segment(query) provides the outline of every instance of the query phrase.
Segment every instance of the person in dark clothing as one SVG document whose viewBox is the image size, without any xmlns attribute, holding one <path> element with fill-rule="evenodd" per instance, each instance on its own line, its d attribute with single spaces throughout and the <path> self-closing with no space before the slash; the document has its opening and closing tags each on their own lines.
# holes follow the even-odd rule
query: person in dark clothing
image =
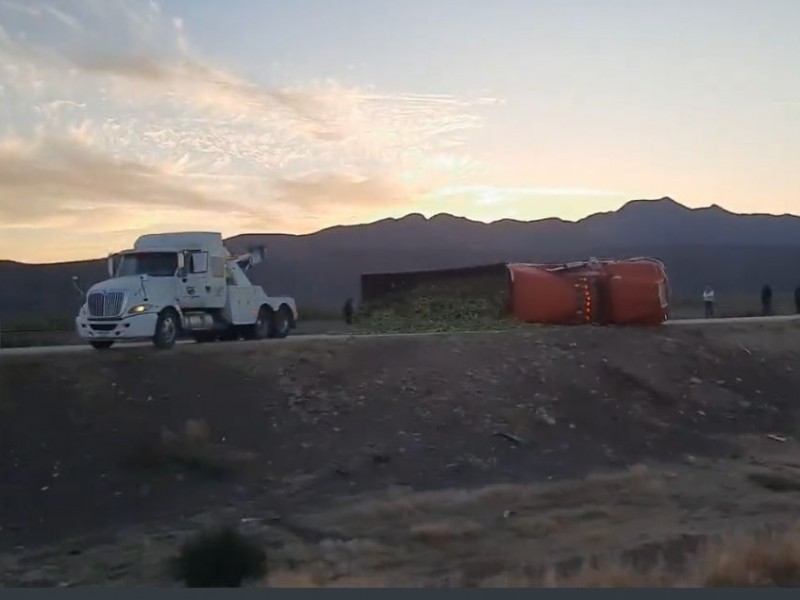
<svg viewBox="0 0 800 600">
<path fill-rule="evenodd" d="M 762 311 L 762 315 L 766 316 L 771 315 L 772 309 L 772 289 L 768 284 L 763 286 L 761 293 Z"/>
<path fill-rule="evenodd" d="M 794 298 L 796 310 L 796 314 L 800 314 L 800 285 L 795 288 L 794 294 Z"/>
<path fill-rule="evenodd" d="M 710 286 L 706 286 L 703 293 L 703 297 L 705 312 L 705 318 L 709 318 L 713 317 L 714 311 L 714 303 L 715 297 L 714 290 Z"/>
<path fill-rule="evenodd" d="M 348 325 L 352 324 L 354 309 L 354 304 L 352 298 L 348 298 L 344 306 L 343 312 L 345 321 Z"/>
</svg>

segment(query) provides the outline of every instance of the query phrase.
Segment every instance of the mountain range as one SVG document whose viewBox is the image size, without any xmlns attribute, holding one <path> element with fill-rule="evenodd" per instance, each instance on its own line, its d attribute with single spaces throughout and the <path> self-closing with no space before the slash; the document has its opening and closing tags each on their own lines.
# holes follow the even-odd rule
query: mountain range
<svg viewBox="0 0 800 600">
<path fill-rule="evenodd" d="M 617 211 L 595 214 L 574 223 L 554 218 L 527 222 L 505 219 L 487 224 L 443 213 L 427 218 L 417 213 L 361 225 L 331 227 L 308 235 L 268 234 L 243 234 L 225 240 L 231 252 L 241 252 L 257 244 L 267 248 L 267 261 L 255 267 L 251 278 L 270 294 L 295 296 L 301 309 L 337 310 L 349 295 L 357 299 L 361 273 L 457 267 L 507 261 L 558 262 L 590 258 L 620 258 L 647 255 L 665 262 L 675 295 L 697 296 L 708 283 L 719 293 L 757 293 L 764 283 L 769 283 L 776 292 L 787 291 L 800 284 L 800 217 L 793 215 L 735 214 L 716 205 L 692 210 L 670 198 L 630 201 Z M 79 275 L 85 287 L 106 277 L 105 259 L 41 265 L 0 260 L 0 320 L 75 314 L 81 301 L 70 280 L 73 274 Z"/>
</svg>

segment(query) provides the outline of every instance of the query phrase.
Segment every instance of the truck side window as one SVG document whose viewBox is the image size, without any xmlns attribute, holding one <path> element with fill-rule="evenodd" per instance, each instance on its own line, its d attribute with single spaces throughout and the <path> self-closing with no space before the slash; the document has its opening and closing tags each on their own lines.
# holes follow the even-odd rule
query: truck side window
<svg viewBox="0 0 800 600">
<path fill-rule="evenodd" d="M 225 265 L 222 257 L 218 256 L 212 256 L 210 260 L 211 264 L 211 269 L 212 277 L 217 278 L 221 278 L 225 276 Z"/>
<path fill-rule="evenodd" d="M 200 274 L 208 272 L 208 252 L 193 252 L 190 256 L 190 269 L 192 274 Z"/>
</svg>

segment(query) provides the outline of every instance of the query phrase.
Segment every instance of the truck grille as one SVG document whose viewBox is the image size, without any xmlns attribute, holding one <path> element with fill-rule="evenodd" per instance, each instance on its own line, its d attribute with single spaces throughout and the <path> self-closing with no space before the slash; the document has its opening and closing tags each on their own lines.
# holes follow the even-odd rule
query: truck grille
<svg viewBox="0 0 800 600">
<path fill-rule="evenodd" d="M 94 317 L 116 317 L 120 315 L 123 309 L 124 297 L 124 292 L 111 291 L 113 292 L 97 292 L 89 294 L 87 301 L 89 316 Z"/>
</svg>

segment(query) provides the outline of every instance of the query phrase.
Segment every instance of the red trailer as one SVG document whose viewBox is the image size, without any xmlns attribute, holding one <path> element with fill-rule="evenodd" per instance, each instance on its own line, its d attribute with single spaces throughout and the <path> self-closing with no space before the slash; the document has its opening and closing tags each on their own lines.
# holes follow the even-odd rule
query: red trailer
<svg viewBox="0 0 800 600">
<path fill-rule="evenodd" d="M 450 309 L 461 303 L 472 313 L 481 310 L 490 318 L 512 317 L 521 322 L 564 325 L 579 324 L 622 325 L 656 325 L 666 321 L 669 311 L 669 282 L 664 264 L 654 258 L 634 258 L 617 260 L 588 260 L 561 264 L 505 263 L 450 269 L 361 275 L 362 302 L 367 306 L 380 306 L 401 315 L 417 315 L 438 307 Z"/>
</svg>

